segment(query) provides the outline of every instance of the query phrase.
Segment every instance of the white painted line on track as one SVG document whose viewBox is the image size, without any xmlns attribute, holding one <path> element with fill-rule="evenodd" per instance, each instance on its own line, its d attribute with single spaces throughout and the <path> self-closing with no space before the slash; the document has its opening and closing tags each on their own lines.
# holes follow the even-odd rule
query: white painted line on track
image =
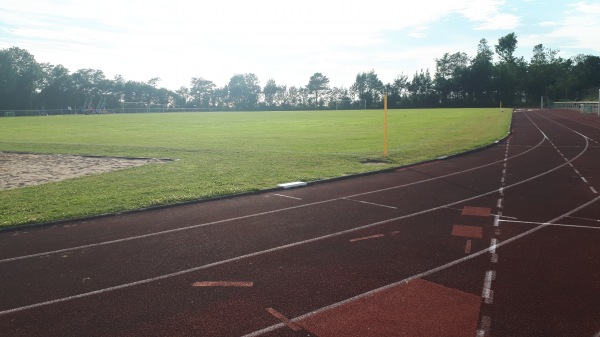
<svg viewBox="0 0 600 337">
<path fill-rule="evenodd" d="M 586 183 L 588 183 L 588 181 L 584 178 L 586 177 L 581 176 L 581 180 Z"/>
<path fill-rule="evenodd" d="M 491 270 L 487 271 L 485 275 L 483 288 L 482 293 L 482 297 L 488 305 L 493 301 L 493 291 L 491 290 L 492 282 L 495 278 L 495 271 Z"/>
<path fill-rule="evenodd" d="M 596 222 L 600 222 L 600 219 L 594 219 L 579 217 L 569 217 L 569 218 L 581 220 L 591 221 Z"/>
<path fill-rule="evenodd" d="M 483 316 L 481 319 L 480 329 L 477 332 L 477 337 L 485 337 L 488 331 L 490 330 L 491 326 L 491 317 L 487 316 Z"/>
<path fill-rule="evenodd" d="M 598 194 L 598 191 L 592 186 L 590 186 L 590 190 L 595 194 Z"/>
<path fill-rule="evenodd" d="M 494 263 L 498 263 L 498 254 L 495 254 L 495 253 L 491 255 L 491 262 Z"/>
<path fill-rule="evenodd" d="M 496 238 L 492 238 L 490 244 L 490 253 L 495 254 L 496 252 L 497 243 L 497 239 Z"/>
<path fill-rule="evenodd" d="M 271 193 L 271 195 L 282 197 L 298 200 L 303 200 L 300 198 L 294 197 L 281 194 Z"/>
<path fill-rule="evenodd" d="M 310 312 L 290 320 L 298 322 L 319 314 L 356 301 L 409 282 L 419 278 L 425 277 L 478 257 L 488 252 L 489 248 L 464 257 L 429 270 L 409 277 L 399 281 L 370 291 Z M 536 227 L 501 242 L 498 247 L 503 246 L 534 233 L 554 223 L 579 211 L 596 202 L 600 201 L 600 196 L 595 198 L 564 214 Z M 256 337 L 280 329 L 286 325 L 280 324 L 276 324 L 265 328 L 242 336 L 243 337 Z"/>
<path fill-rule="evenodd" d="M 369 191 L 347 196 L 330 199 L 268 211 L 255 213 L 242 216 L 224 219 L 211 222 L 194 225 L 129 237 L 90 244 L 26 255 L 10 258 L 0 260 L 0 263 L 4 263 L 31 258 L 90 248 L 119 243 L 179 232 L 234 221 L 241 220 L 293 210 L 302 208 L 309 207 L 361 196 L 389 191 L 445 178 L 452 176 L 469 172 L 497 164 L 502 160 L 497 161 L 460 171 L 455 172 L 410 183 Z M 510 159 L 516 158 L 525 154 L 541 146 L 547 140 L 544 137 L 540 142 L 530 149 L 511 157 Z M 463 200 L 468 201 L 480 197 L 478 196 L 473 198 Z M 450 206 L 459 204 L 459 202 L 446 205 Z M 552 172 L 548 171 L 540 176 Z M 487 193 L 481 196 L 492 194 Z M 531 178 L 534 179 L 538 176 Z"/>
<path fill-rule="evenodd" d="M 494 224 L 493 222 L 494 227 L 498 227 L 499 225 L 500 215 L 495 215 L 494 218 Z"/>
<path fill-rule="evenodd" d="M 600 227 L 590 226 L 577 225 L 563 224 L 549 224 L 549 226 L 558 227 L 569 227 L 574 228 L 591 229 L 600 230 Z M 522 221 L 504 220 L 500 220 L 503 222 L 517 223 L 528 224 L 539 225 L 544 223 L 536 222 Z"/>
<path fill-rule="evenodd" d="M 497 203 L 496 207 L 502 209 L 503 207 L 503 198 L 499 198 L 497 201 Z"/>
<path fill-rule="evenodd" d="M 396 207 L 385 205 L 369 202 L 358 200 L 351 199 L 347 198 L 344 198 L 344 200 L 348 200 L 349 201 L 361 203 L 371 205 L 381 207 L 393 209 L 399 209 Z"/>
</svg>

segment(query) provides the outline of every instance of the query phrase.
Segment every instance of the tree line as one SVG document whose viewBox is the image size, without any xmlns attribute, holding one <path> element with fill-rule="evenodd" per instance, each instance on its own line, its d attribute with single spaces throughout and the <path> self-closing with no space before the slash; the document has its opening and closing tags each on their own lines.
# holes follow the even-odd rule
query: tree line
<svg viewBox="0 0 600 337">
<path fill-rule="evenodd" d="M 566 59 L 558 56 L 559 51 L 545 47 L 541 44 L 535 46 L 530 60 L 515 56 L 518 41 L 514 32 L 500 38 L 493 48 L 485 38 L 479 41 L 476 55 L 470 56 L 463 52 L 447 53 L 435 59 L 435 71 L 432 75 L 428 69 L 418 71 L 410 78 L 401 72 L 391 83 L 383 83 L 374 70 L 359 73 L 351 86 L 331 87 L 329 78 L 320 72 L 313 74 L 305 86 L 280 85 L 270 78 L 262 88 L 257 75 L 250 73 L 233 75 L 226 86 L 218 87 L 213 81 L 199 77 L 192 77 L 188 88 L 184 86 L 175 91 L 158 87 L 161 78 L 153 78 L 145 82 L 127 80 L 120 74 L 109 80 L 101 70 L 83 69 L 72 72 L 63 66 L 37 62 L 29 51 L 16 47 L 0 50 L 0 110 L 57 109 L 85 109 L 102 99 L 106 107 L 120 108 L 127 102 L 140 102 L 146 106 L 156 105 L 171 108 L 184 108 L 222 110 L 270 110 L 335 108 L 340 104 L 345 108 L 356 106 L 371 108 L 381 108 L 384 95 L 388 95 L 388 105 L 393 108 L 426 107 L 476 107 L 497 106 L 501 100 L 506 106 L 538 105 L 541 96 L 548 96 L 551 101 L 595 99 L 600 82 L 600 57 L 592 55 L 579 55 Z"/>
</svg>

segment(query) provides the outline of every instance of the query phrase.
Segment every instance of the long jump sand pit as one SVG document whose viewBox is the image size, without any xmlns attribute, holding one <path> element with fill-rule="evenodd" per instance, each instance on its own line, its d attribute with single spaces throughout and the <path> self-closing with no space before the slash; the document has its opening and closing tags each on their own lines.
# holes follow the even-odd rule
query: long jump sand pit
<svg viewBox="0 0 600 337">
<path fill-rule="evenodd" d="M 105 157 L 82 156 L 58 154 L 45 154 L 11 153 L 0 152 L 0 190 L 12 189 L 59 181 L 78 177 L 91 175 L 113 171 L 153 163 L 158 163 L 170 161 L 165 159 L 145 158 L 127 158 Z"/>
</svg>

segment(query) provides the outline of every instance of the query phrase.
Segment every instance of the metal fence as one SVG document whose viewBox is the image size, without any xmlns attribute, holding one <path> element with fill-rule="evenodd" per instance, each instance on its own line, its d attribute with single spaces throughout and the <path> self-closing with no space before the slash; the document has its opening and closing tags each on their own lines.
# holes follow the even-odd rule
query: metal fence
<svg viewBox="0 0 600 337">
<path fill-rule="evenodd" d="M 110 109 L 90 110 L 58 109 L 36 110 L 0 110 L 0 117 L 22 117 L 45 116 L 74 115 L 90 115 L 113 114 L 151 113 L 163 113 L 186 112 L 203 112 L 216 111 L 216 109 L 194 108 L 181 108 L 145 107 L 141 108 L 118 108 Z"/>
<path fill-rule="evenodd" d="M 584 113 L 596 113 L 600 114 L 599 106 L 599 102 L 593 101 L 577 101 L 573 102 L 554 102 L 552 106 L 553 108 L 573 110 L 578 111 Z"/>
</svg>

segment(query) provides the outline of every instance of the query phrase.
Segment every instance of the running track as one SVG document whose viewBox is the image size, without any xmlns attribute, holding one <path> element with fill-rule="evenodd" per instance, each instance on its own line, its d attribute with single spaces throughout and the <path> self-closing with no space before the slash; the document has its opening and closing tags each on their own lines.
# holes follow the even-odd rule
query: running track
<svg viewBox="0 0 600 337">
<path fill-rule="evenodd" d="M 0 232 L 0 336 L 494 336 L 567 336 L 600 337 L 600 118 L 568 111 L 518 110 L 514 112 L 511 137 L 490 148 L 462 156 L 378 174 L 291 189 L 156 210 Z"/>
</svg>

